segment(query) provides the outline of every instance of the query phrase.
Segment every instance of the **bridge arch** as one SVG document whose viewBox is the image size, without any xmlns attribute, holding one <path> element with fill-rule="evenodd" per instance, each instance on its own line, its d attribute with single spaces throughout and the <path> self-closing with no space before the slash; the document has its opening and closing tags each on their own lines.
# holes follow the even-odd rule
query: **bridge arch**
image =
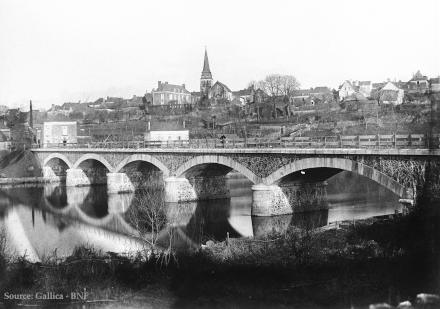
<svg viewBox="0 0 440 309">
<path fill-rule="evenodd" d="M 164 177 L 168 177 L 170 173 L 168 167 L 164 165 L 161 161 L 154 157 L 150 155 L 146 154 L 135 154 L 126 158 L 122 161 L 114 168 L 114 172 L 118 173 L 119 172 L 127 165 L 132 162 L 139 161 L 150 163 L 156 167 L 163 173 Z"/>
<path fill-rule="evenodd" d="M 349 159 L 341 158 L 310 157 L 310 158 L 300 159 L 282 167 L 263 179 L 263 183 L 270 185 L 279 181 L 284 177 L 296 172 L 309 169 L 320 168 L 338 169 L 352 172 L 366 177 L 385 187 L 400 197 L 405 197 L 406 191 L 405 187 L 391 177 L 369 166 Z"/>
<path fill-rule="evenodd" d="M 73 168 L 79 168 L 80 164 L 87 160 L 95 160 L 101 163 L 106 167 L 109 172 L 113 172 L 113 168 L 111 164 L 102 156 L 97 154 L 90 153 L 82 155 L 75 163 L 74 162 Z"/>
<path fill-rule="evenodd" d="M 178 177 L 180 177 L 190 170 L 190 169 L 203 164 L 217 164 L 225 166 L 237 171 L 243 175 L 255 184 L 259 183 L 260 179 L 250 170 L 241 164 L 237 162 L 231 158 L 225 156 L 213 155 L 206 155 L 204 156 L 198 156 L 186 162 L 176 170 L 175 175 Z"/>
<path fill-rule="evenodd" d="M 68 158 L 64 155 L 60 153 L 53 153 L 49 155 L 44 159 L 42 166 L 44 166 L 43 167 L 47 165 L 50 160 L 54 159 L 58 159 L 64 162 L 69 167 L 67 168 L 72 168 L 73 165 L 72 164 Z"/>
</svg>

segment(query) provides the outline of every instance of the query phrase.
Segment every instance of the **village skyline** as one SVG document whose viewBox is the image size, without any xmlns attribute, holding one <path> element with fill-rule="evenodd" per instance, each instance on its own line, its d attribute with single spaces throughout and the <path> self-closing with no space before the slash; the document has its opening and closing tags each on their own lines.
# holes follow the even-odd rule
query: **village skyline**
<svg viewBox="0 0 440 309">
<path fill-rule="evenodd" d="M 310 3 L 278 1 L 270 5 L 263 2 L 225 2 L 216 14 L 209 13 L 213 6 L 207 3 L 204 15 L 196 14 L 202 2 L 196 1 L 185 3 L 172 2 L 166 11 L 157 3 L 132 2 L 129 6 L 116 1 L 87 3 L 78 1 L 65 6 L 52 1 L 14 1 L 1 0 L 0 5 L 0 60 L 0 105 L 25 108 L 31 98 L 36 108 L 49 108 L 53 104 L 60 104 L 64 102 L 93 101 L 100 97 L 113 96 L 128 98 L 134 95 L 140 96 L 156 87 L 158 81 L 167 81 L 172 84 L 186 84 L 188 91 L 198 91 L 204 46 L 208 49 L 214 79 L 224 82 L 234 91 L 246 88 L 249 82 L 273 73 L 295 75 L 303 90 L 321 85 L 336 89 L 346 80 L 364 80 L 382 82 L 387 80 L 408 81 L 419 70 L 426 76 L 434 78 L 440 74 L 440 39 L 438 35 L 440 15 L 439 2 L 427 0 L 416 6 L 408 1 L 372 1 L 359 12 L 359 7 L 347 1 L 315 2 Z M 174 23 L 164 22 L 171 17 Z"/>
</svg>

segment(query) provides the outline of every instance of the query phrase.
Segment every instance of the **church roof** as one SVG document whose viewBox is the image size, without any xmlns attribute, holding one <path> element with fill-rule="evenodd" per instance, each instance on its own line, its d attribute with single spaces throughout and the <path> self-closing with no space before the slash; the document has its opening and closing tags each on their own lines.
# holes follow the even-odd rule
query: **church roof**
<svg viewBox="0 0 440 309">
<path fill-rule="evenodd" d="M 226 85 L 219 81 L 216 81 L 214 85 L 212 87 L 213 89 L 216 84 L 217 84 L 224 88 L 226 91 L 231 92 L 232 92 Z"/>
</svg>

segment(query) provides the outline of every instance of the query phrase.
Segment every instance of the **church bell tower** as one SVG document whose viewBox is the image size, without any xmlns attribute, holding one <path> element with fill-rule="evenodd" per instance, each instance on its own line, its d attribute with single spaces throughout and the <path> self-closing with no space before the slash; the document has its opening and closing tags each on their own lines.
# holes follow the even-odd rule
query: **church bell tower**
<svg viewBox="0 0 440 309">
<path fill-rule="evenodd" d="M 204 63 L 200 81 L 200 89 L 201 97 L 204 98 L 208 98 L 209 96 L 209 92 L 212 86 L 213 78 L 212 80 L 212 75 L 210 70 L 208 57 L 206 48 L 205 47 Z"/>
</svg>

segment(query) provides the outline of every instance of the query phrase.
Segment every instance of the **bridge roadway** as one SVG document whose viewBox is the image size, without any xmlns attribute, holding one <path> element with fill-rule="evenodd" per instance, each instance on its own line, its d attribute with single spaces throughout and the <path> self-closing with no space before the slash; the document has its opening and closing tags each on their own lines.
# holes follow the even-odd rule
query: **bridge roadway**
<svg viewBox="0 0 440 309">
<path fill-rule="evenodd" d="M 40 162 L 43 175 L 48 182 L 65 180 L 67 186 L 84 186 L 93 184 L 106 183 L 109 193 L 127 192 L 132 191 L 152 180 L 151 175 L 158 175 L 165 181 L 165 199 L 169 202 L 178 202 L 229 197 L 229 192 L 226 183 L 228 173 L 233 170 L 243 175 L 252 183 L 253 197 L 252 214 L 258 216 L 267 216 L 284 214 L 319 208 L 319 202 L 325 192 L 325 180 L 344 170 L 362 175 L 382 185 L 403 199 L 416 202 L 425 195 L 439 195 L 440 181 L 440 149 L 358 148 L 215 148 L 164 148 L 112 149 L 56 147 L 31 149 Z"/>
</svg>

